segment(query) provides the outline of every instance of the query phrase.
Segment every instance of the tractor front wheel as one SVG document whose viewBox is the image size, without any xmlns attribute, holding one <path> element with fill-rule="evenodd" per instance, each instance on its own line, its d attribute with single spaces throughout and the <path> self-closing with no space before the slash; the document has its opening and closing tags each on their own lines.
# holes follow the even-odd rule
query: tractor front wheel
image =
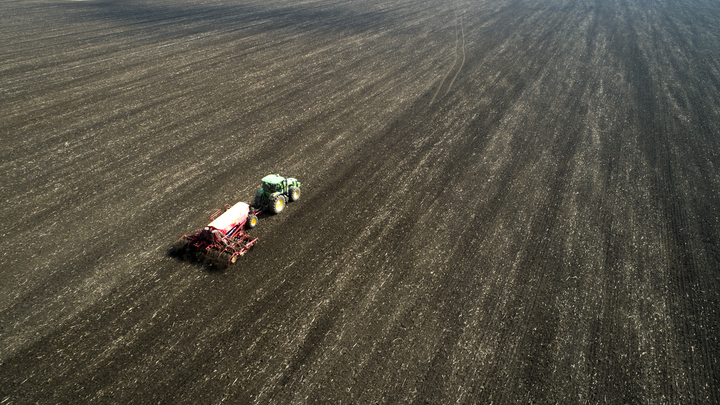
<svg viewBox="0 0 720 405">
<path fill-rule="evenodd" d="M 286 202 L 284 197 L 281 195 L 276 195 L 278 196 L 271 197 L 270 200 L 270 207 L 271 211 L 275 214 L 279 214 L 280 213 L 284 210 Z"/>
<path fill-rule="evenodd" d="M 290 187 L 289 188 L 289 197 L 291 202 L 293 202 L 297 201 L 300 197 L 301 192 L 299 187 L 292 186 Z"/>
</svg>

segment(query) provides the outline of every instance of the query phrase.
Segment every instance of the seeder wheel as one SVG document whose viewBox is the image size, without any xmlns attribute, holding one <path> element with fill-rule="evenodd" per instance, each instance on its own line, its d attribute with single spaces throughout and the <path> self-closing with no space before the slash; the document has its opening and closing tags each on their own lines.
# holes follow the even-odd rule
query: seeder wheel
<svg viewBox="0 0 720 405">
<path fill-rule="evenodd" d="M 216 267 L 222 268 L 226 268 L 235 263 L 237 259 L 238 258 L 231 253 L 233 252 L 226 251 L 222 251 L 216 260 Z"/>
<path fill-rule="evenodd" d="M 246 224 L 249 229 L 252 229 L 256 227 L 258 222 L 258 219 L 256 215 L 250 214 L 249 214 L 247 218 Z"/>
</svg>

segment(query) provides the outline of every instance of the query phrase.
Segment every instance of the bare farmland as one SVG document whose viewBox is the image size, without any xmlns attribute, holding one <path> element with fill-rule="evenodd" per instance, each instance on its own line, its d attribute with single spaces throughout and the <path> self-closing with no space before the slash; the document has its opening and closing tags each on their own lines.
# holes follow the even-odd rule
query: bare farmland
<svg viewBox="0 0 720 405">
<path fill-rule="evenodd" d="M 154 402 L 179 403 L 550 403 L 720 403 L 720 56 L 720 4 L 711 1 L 413 0 L 62 1 L 22 0 L 0 3 L 0 199 L 0 403 Z M 166 253 L 177 237 L 205 225 L 209 214 L 224 204 L 251 200 L 260 178 L 271 171 L 302 180 L 303 197 L 280 215 L 262 219 L 253 234 L 260 238 L 258 246 L 231 269 L 219 271 L 175 259 Z"/>
</svg>

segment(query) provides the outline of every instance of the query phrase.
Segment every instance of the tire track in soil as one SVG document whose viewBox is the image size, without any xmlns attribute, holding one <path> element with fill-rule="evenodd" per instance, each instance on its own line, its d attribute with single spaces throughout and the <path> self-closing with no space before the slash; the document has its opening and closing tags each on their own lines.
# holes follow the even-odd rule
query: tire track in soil
<svg viewBox="0 0 720 405">
<path fill-rule="evenodd" d="M 459 57 L 458 54 L 458 48 L 461 42 L 462 56 L 462 61 L 446 90 L 445 95 L 449 92 L 456 78 L 465 62 L 465 38 L 464 29 L 462 21 L 462 15 L 459 13 L 458 8 L 457 1 L 454 2 L 455 16 L 455 33 L 456 39 L 454 49 L 454 62 L 440 82 L 433 96 L 430 101 L 429 105 L 432 105 L 436 99 L 445 82 L 456 66 Z M 461 35 L 458 37 L 458 27 L 459 25 Z"/>
<path fill-rule="evenodd" d="M 463 18 L 463 14 L 458 11 L 458 17 L 459 21 L 461 42 L 462 56 L 462 60 L 455 74 L 449 84 L 445 94 L 449 93 L 457 77 L 465 64 L 466 60 L 465 37 L 464 26 L 462 18 Z"/>
</svg>

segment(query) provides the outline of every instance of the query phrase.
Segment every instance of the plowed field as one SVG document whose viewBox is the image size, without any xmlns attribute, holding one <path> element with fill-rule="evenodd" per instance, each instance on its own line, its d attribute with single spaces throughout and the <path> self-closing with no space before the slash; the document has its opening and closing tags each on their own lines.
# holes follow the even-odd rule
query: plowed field
<svg viewBox="0 0 720 405">
<path fill-rule="evenodd" d="M 354 0 L 88 0 L 19 0 L 0 2 L 0 403 L 468 403 L 719 403 L 720 396 L 720 2 L 707 0 Z M 224 204 L 252 200 L 260 178 L 270 172 L 296 177 L 303 183 L 302 197 L 279 215 L 262 218 L 253 233 L 259 244 L 230 269 L 219 270 L 167 254 L 178 237 L 206 225 L 210 214 Z"/>
</svg>

